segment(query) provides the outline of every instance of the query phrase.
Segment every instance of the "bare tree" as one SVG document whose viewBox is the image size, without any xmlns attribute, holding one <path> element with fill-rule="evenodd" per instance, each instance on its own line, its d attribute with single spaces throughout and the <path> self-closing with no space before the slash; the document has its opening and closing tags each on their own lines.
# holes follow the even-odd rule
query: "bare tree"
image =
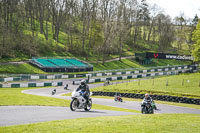
<svg viewBox="0 0 200 133">
<path fill-rule="evenodd" d="M 158 50 L 159 52 L 163 52 L 167 50 L 171 45 L 171 44 L 174 40 L 175 39 L 174 37 L 174 33 L 175 33 L 171 20 L 172 19 L 168 16 L 163 15 L 165 14 L 161 14 L 157 15 L 157 23 L 156 21 L 158 29 L 159 46 Z"/>
<path fill-rule="evenodd" d="M 63 23 L 65 19 L 66 14 L 65 10 L 66 11 L 64 7 L 65 7 L 66 1 L 64 0 L 50 0 L 50 3 L 49 10 L 52 17 L 51 20 L 52 18 L 52 25 L 53 39 L 57 41 L 59 41 L 59 34 L 61 26 Z"/>
<path fill-rule="evenodd" d="M 158 5 L 154 4 L 150 9 L 150 23 L 148 33 L 147 41 L 149 44 L 152 33 L 153 28 L 154 30 L 153 34 L 154 33 L 153 35 L 155 39 L 156 34 L 155 36 L 155 25 L 156 17 L 158 14 L 162 14 L 163 13 L 163 9 L 161 9 Z M 154 38 L 153 40 L 155 41 Z"/>
</svg>

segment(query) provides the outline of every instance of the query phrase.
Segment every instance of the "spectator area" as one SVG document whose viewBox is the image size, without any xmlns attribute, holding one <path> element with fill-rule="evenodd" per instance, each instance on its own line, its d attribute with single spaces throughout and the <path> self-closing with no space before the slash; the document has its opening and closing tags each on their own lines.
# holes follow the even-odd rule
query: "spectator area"
<svg viewBox="0 0 200 133">
<path fill-rule="evenodd" d="M 68 59 L 62 58 L 35 58 L 31 60 L 30 59 L 30 63 L 35 66 L 40 68 L 41 69 L 46 72 L 76 72 L 91 71 L 93 70 L 93 66 L 87 63 L 77 59 L 73 58 L 66 58 Z"/>
</svg>

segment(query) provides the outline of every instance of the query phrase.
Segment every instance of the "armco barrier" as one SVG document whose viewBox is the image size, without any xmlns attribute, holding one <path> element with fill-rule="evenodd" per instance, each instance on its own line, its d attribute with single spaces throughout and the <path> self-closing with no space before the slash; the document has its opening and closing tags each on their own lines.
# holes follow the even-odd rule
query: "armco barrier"
<svg viewBox="0 0 200 133">
<path fill-rule="evenodd" d="M 177 70 L 165 72 L 159 72 L 151 73 L 141 74 L 139 73 L 130 75 L 120 76 L 116 77 L 118 76 L 112 77 L 103 78 L 99 78 L 93 79 L 95 78 L 91 79 L 85 81 L 88 83 L 101 82 L 105 82 L 105 79 L 111 81 L 126 79 L 133 79 L 138 78 L 153 77 L 167 75 L 176 75 L 180 73 L 185 73 L 189 71 L 187 70 L 183 69 L 185 70 Z M 80 84 L 80 81 L 74 81 L 73 84 Z"/>
<path fill-rule="evenodd" d="M 45 82 L 43 83 L 23 83 L 15 84 L 17 83 L 9 84 L 0 84 L 0 88 L 16 88 L 31 87 L 39 87 L 54 86 L 62 86 L 63 84 L 63 82 L 52 82 L 54 83 L 49 82 Z"/>
<path fill-rule="evenodd" d="M 110 72 L 93 73 L 87 74 L 74 74 L 64 75 L 60 74 L 52 75 L 26 75 L 22 74 L 17 77 L 0 78 L 0 82 L 17 81 L 32 79 L 36 80 L 39 79 L 58 79 L 75 78 L 82 78 L 86 77 L 89 78 L 99 76 L 107 76 L 122 75 L 127 74 L 125 75 L 136 74 L 143 74 L 155 72 L 165 72 L 178 70 L 183 70 L 192 72 L 196 72 L 198 69 L 198 64 L 194 64 L 196 65 L 192 65 L 174 66 L 160 67 L 156 68 L 152 68 L 145 70 L 124 71 Z"/>
<path fill-rule="evenodd" d="M 150 95 L 154 101 L 155 100 L 165 101 L 172 102 L 182 103 L 193 104 L 200 105 L 200 99 L 191 98 L 183 97 L 170 96 L 166 95 Z M 122 97 L 131 98 L 142 99 L 144 98 L 144 94 L 127 93 L 126 93 L 120 93 Z M 110 96 L 114 97 L 115 93 L 116 92 L 105 92 L 97 91 L 92 93 L 94 94 L 92 95 L 97 96 Z"/>
</svg>

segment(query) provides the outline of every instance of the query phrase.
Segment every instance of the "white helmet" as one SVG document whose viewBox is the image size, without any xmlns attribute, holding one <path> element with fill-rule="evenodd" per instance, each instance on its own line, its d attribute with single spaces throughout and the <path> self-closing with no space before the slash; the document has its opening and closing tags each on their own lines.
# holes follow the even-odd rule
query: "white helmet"
<svg viewBox="0 0 200 133">
<path fill-rule="evenodd" d="M 81 85 L 85 85 L 86 83 L 86 82 L 83 78 L 81 81 Z"/>
<path fill-rule="evenodd" d="M 147 92 L 145 95 L 146 98 L 150 96 L 149 95 Z"/>
</svg>

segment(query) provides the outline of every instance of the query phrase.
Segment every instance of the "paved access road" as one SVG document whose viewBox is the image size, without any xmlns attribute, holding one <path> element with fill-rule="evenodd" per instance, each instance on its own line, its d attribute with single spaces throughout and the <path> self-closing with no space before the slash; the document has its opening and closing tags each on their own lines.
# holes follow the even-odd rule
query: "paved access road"
<svg viewBox="0 0 200 133">
<path fill-rule="evenodd" d="M 0 122 L 0 126 L 6 126 L 24 124 L 41 122 L 46 121 L 59 120 L 70 119 L 87 117 L 108 116 L 129 115 L 135 115 L 136 113 L 125 112 L 115 111 L 101 110 L 97 110 L 91 109 L 91 111 L 87 112 L 80 110 L 73 112 L 68 108 L 70 107 L 59 107 L 39 106 L 0 106 L 0 115 L 1 113 Z M 71 97 L 63 96 L 61 96 L 62 94 L 72 92 L 72 90 L 78 87 L 77 85 L 73 85 L 69 84 L 69 90 L 64 90 L 64 87 L 47 88 L 35 89 L 25 90 L 21 93 L 44 96 L 59 98 L 64 99 L 71 99 Z M 114 99 L 113 99 L 92 98 L 93 104 L 97 104 L 110 106 L 122 108 L 139 110 L 141 109 L 140 104 L 140 102 L 132 101 L 126 101 L 121 103 L 119 102 L 115 102 Z M 157 106 L 159 110 L 155 111 L 155 113 L 185 113 L 200 114 L 200 110 L 181 107 L 168 105 L 161 104 L 157 104 Z M 93 88 L 104 85 L 102 84 L 90 84 L 89 87 Z M 54 89 L 58 90 L 57 91 L 55 95 L 51 95 L 51 91 Z"/>
</svg>

